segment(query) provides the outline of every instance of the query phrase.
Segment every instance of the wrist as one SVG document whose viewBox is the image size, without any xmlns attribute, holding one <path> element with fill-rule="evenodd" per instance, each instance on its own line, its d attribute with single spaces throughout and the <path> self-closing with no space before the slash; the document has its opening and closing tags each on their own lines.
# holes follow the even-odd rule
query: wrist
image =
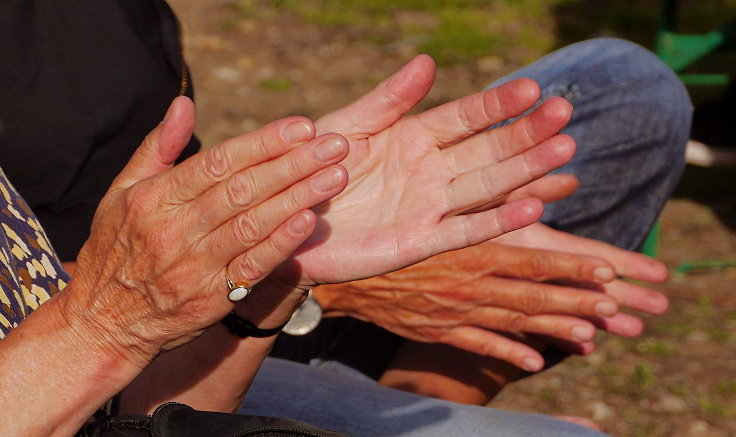
<svg viewBox="0 0 736 437">
<path fill-rule="evenodd" d="M 17 415 L 0 418 L 0 427 L 5 435 L 71 435 L 102 405 L 132 381 L 140 373 L 141 368 L 128 359 L 84 335 L 73 317 L 64 313 L 63 291 L 45 303 L 30 315 L 1 342 L 0 372 L 3 376 L 0 386 L 0 405 L 10 405 L 18 411 L 43 411 L 43 420 L 39 421 L 37 415 Z"/>
<path fill-rule="evenodd" d="M 313 290 L 315 298 L 321 306 L 323 311 L 323 317 L 343 317 L 347 316 L 362 320 L 367 320 L 366 316 L 369 313 L 367 305 L 373 305 L 376 301 L 366 300 L 365 296 L 370 294 L 374 289 L 389 290 L 392 292 L 397 289 L 392 283 L 387 282 L 386 275 L 344 283 L 321 285 Z"/>
<path fill-rule="evenodd" d="M 114 310 L 106 309 L 96 302 L 87 302 L 76 293 L 75 283 L 72 281 L 63 291 L 50 301 L 59 311 L 55 311 L 60 323 L 69 334 L 71 340 L 76 342 L 79 348 L 107 358 L 113 363 L 126 364 L 140 371 L 150 363 L 162 347 L 133 334 L 125 321 L 115 317 L 115 313 L 124 312 L 124 309 Z"/>
<path fill-rule="evenodd" d="M 246 298 L 235 306 L 233 312 L 236 316 L 249 322 L 258 329 L 271 330 L 284 325 L 295 311 L 307 298 L 309 290 L 298 286 L 292 286 L 267 279 L 258 284 Z"/>
<path fill-rule="evenodd" d="M 323 313 L 323 317 L 327 318 L 334 317 L 343 317 L 349 315 L 349 312 L 344 308 L 340 308 L 341 295 L 349 292 L 350 285 L 343 283 L 341 284 L 331 284 L 321 285 L 313 289 L 313 296 L 322 308 Z"/>
</svg>

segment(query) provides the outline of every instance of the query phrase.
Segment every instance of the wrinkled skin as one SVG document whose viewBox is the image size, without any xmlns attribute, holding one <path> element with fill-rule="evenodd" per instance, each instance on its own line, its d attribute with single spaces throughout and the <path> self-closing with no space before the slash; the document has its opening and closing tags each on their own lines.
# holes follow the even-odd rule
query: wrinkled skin
<svg viewBox="0 0 736 437">
<path fill-rule="evenodd" d="M 313 140 L 314 128 L 309 120 L 297 117 L 282 120 L 216 146 L 173 168 L 172 163 L 189 138 L 194 124 L 193 104 L 188 99 L 180 98 L 173 104 L 167 119 L 149 136 L 114 182 L 99 206 L 89 239 L 81 251 L 74 276 L 66 292 L 69 311 L 75 314 L 112 347 L 145 365 L 158 350 L 172 348 L 193 338 L 232 309 L 224 282 L 225 266 L 234 260 L 251 266 L 247 280 L 254 285 L 286 259 L 312 233 L 317 219 L 309 209 L 337 194 L 348 183 L 345 168 L 335 164 L 347 155 L 348 147 L 343 137 L 332 134 Z M 338 153 L 323 162 L 316 158 L 315 150 L 324 143 L 337 146 Z"/>
</svg>

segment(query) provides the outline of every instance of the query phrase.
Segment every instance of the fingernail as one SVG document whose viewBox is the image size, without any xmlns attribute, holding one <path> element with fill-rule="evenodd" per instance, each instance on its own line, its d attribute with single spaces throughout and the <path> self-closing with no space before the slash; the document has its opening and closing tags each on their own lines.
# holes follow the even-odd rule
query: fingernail
<svg viewBox="0 0 736 437">
<path fill-rule="evenodd" d="M 305 233 L 309 227 L 311 222 L 310 217 L 306 214 L 302 213 L 297 216 L 289 222 L 288 228 L 289 232 L 295 235 L 300 235 Z"/>
<path fill-rule="evenodd" d="M 603 301 L 596 304 L 594 308 L 597 315 L 604 317 L 610 317 L 615 315 L 618 311 L 617 305 L 611 302 Z"/>
<path fill-rule="evenodd" d="M 592 339 L 594 335 L 594 331 L 591 327 L 587 326 L 577 326 L 572 329 L 571 333 L 574 341 L 587 341 Z"/>
<path fill-rule="evenodd" d="M 538 371 L 543 367 L 543 363 L 536 359 L 532 358 L 528 357 L 530 358 L 525 358 L 522 364 L 522 367 L 525 371 L 530 372 L 534 372 Z"/>
<path fill-rule="evenodd" d="M 594 269 L 593 273 L 596 281 L 601 282 L 611 282 L 614 278 L 614 272 L 612 268 L 607 266 L 602 266 Z"/>
<path fill-rule="evenodd" d="M 315 147 L 314 151 L 314 155 L 318 160 L 323 162 L 327 162 L 337 157 L 343 152 L 344 148 L 344 142 L 342 138 L 338 137 L 330 137 Z"/>
<path fill-rule="evenodd" d="M 282 133 L 282 137 L 286 142 L 291 143 L 305 141 L 311 139 L 313 133 L 311 125 L 308 124 L 302 121 L 298 121 L 290 124 L 283 128 Z"/>
<path fill-rule="evenodd" d="M 312 181 L 313 188 L 319 192 L 326 192 L 331 190 L 337 186 L 341 182 L 343 175 L 341 171 L 338 168 L 332 167 L 319 172 Z"/>
</svg>

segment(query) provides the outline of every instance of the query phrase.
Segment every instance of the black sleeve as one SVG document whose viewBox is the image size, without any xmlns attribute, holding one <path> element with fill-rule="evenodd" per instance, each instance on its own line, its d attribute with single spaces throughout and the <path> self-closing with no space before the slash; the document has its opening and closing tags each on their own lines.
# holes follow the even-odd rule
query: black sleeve
<svg viewBox="0 0 736 437">
<path fill-rule="evenodd" d="M 0 135 L 0 164 L 38 217 L 62 261 L 74 260 L 87 236 L 96 206 L 113 179 L 148 132 L 160 122 L 171 100 L 182 92 L 191 95 L 191 86 L 181 52 L 177 20 L 163 0 L 1 0 L 0 5 Z M 185 157 L 195 153 L 200 146 L 195 138 L 186 148 Z"/>
</svg>

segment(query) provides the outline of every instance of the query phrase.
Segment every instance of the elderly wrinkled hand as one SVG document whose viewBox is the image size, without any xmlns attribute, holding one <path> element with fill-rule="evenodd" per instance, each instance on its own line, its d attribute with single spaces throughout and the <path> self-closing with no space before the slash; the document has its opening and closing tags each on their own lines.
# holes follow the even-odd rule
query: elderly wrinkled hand
<svg viewBox="0 0 736 437">
<path fill-rule="evenodd" d="M 667 278 L 668 272 L 664 264 L 645 255 L 616 247 L 607 243 L 555 230 L 539 222 L 528 227 L 505 235 L 497 240 L 506 244 L 542 250 L 563 250 L 567 253 L 595 257 L 608 262 L 615 270 L 617 278 L 593 289 L 613 298 L 622 307 L 649 314 L 661 314 L 668 309 L 668 298 L 662 293 L 647 287 L 641 283 L 661 283 Z M 593 317 L 589 320 L 598 327 L 614 334 L 629 337 L 637 336 L 643 331 L 643 323 L 640 318 L 634 315 L 621 312 L 611 317 Z M 574 352 L 585 353 L 593 351 L 593 344 L 589 342 L 573 342 L 560 344 Z M 571 280 L 559 285 L 584 289 L 591 286 L 584 281 Z M 637 283 L 627 281 L 634 279 Z"/>
<path fill-rule="evenodd" d="M 314 139 L 315 128 L 308 119 L 293 117 L 272 123 L 260 129 L 224 142 L 172 168 L 172 163 L 191 135 L 194 123 L 193 105 L 187 98 L 180 98 L 174 101 L 164 122 L 150 134 L 115 181 L 102 201 L 94 220 L 90 237 L 80 253 L 74 276 L 65 293 L 68 308 L 87 331 L 110 347 L 144 365 L 160 350 L 174 347 L 193 338 L 233 309 L 225 279 L 227 264 L 238 265 L 237 276 L 230 272 L 231 276 L 252 286 L 264 278 L 310 236 L 316 224 L 316 216 L 309 209 L 339 193 L 348 181 L 345 169 L 337 164 L 348 152 L 348 144 L 339 134 L 324 135 Z"/>
<path fill-rule="evenodd" d="M 541 281 L 565 279 L 602 284 L 614 279 L 614 271 L 611 265 L 599 258 L 549 251 L 527 249 L 488 242 L 478 246 L 439 255 L 400 271 L 339 286 L 326 286 L 317 289 L 320 300 L 331 312 L 370 321 L 392 332 L 415 341 L 446 344 L 481 355 L 502 359 L 528 371 L 537 371 L 544 365 L 541 355 L 530 346 L 492 331 L 541 334 L 568 341 L 588 341 L 594 337 L 594 327 L 582 317 L 609 317 L 617 313 L 618 305 L 613 297 L 587 290 L 550 284 Z"/>
<path fill-rule="evenodd" d="M 436 256 L 418 264 L 396 272 L 346 284 L 319 287 L 316 292 L 328 315 L 347 315 L 374 323 L 405 338 L 421 342 L 446 344 L 477 354 L 501 359 L 527 371 L 538 371 L 545 365 L 541 354 L 523 341 L 494 332 L 541 335 L 572 352 L 584 353 L 592 351 L 596 327 L 627 337 L 639 335 L 643 326 L 639 317 L 618 311 L 622 307 L 657 315 L 667 309 L 667 298 L 661 293 L 624 279 L 659 282 L 666 278 L 666 270 L 661 263 L 648 257 L 600 242 L 553 230 L 541 224 L 535 224 L 495 240 L 507 243 L 489 242 L 473 247 Z"/>
</svg>

